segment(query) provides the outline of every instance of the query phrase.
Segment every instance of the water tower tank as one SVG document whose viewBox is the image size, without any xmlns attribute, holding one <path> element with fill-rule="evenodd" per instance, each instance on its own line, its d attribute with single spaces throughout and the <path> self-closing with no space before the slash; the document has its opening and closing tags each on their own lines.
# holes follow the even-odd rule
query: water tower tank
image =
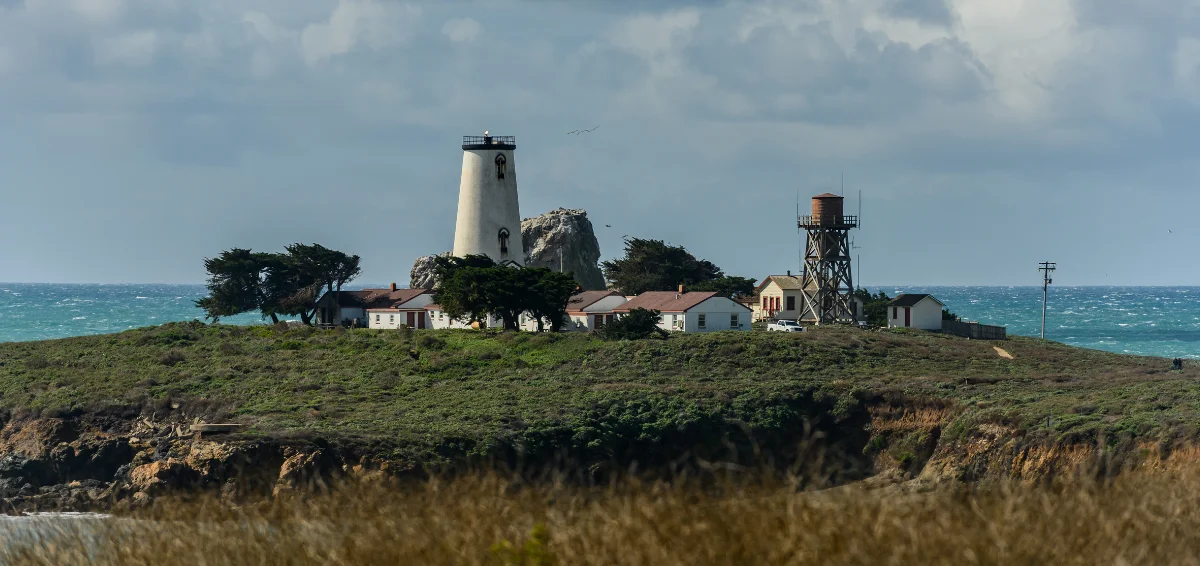
<svg viewBox="0 0 1200 566">
<path fill-rule="evenodd" d="M 826 193 L 812 197 L 812 214 L 814 223 L 827 224 L 836 224 L 840 222 L 843 215 L 843 197 L 830 193 Z"/>
</svg>

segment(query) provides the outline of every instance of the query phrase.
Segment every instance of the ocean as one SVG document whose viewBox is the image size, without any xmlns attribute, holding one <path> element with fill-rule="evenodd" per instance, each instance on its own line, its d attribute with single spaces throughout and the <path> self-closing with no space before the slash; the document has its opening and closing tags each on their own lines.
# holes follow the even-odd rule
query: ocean
<svg viewBox="0 0 1200 566">
<path fill-rule="evenodd" d="M 1050 287 L 1047 315 L 1046 338 L 1073 345 L 1121 353 L 1169 357 L 1200 358 L 1200 287 Z M 206 292 L 202 285 L 121 284 L 117 285 L 0 283 L 0 342 L 38 340 L 114 332 L 172 321 L 203 319 L 203 312 L 192 303 Z M 882 290 L 892 296 L 902 291 L 931 293 L 962 318 L 1007 327 L 1010 335 L 1037 336 L 1040 328 L 1042 288 L 1038 287 L 883 287 L 870 287 L 871 292 Z M 221 320 L 232 324 L 264 324 L 260 316 L 247 314 Z"/>
</svg>

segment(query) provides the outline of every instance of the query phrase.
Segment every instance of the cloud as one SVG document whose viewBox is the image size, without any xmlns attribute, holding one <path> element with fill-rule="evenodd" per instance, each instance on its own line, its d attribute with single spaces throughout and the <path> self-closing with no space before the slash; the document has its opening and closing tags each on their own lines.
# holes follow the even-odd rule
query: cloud
<svg viewBox="0 0 1200 566">
<path fill-rule="evenodd" d="M 479 22 L 471 18 L 458 18 L 447 20 L 442 27 L 442 33 L 453 42 L 472 42 L 478 37 L 482 30 L 482 27 Z"/>
<path fill-rule="evenodd" d="M 122 34 L 116 37 L 103 38 L 98 41 L 95 49 L 97 62 L 102 65 L 118 65 L 141 66 L 150 64 L 154 59 L 159 44 L 158 35 L 154 30 L 143 30 Z"/>
<path fill-rule="evenodd" d="M 71 3 L 74 10 L 79 14 L 88 20 L 94 23 L 108 23 L 117 19 L 122 13 L 126 7 L 124 0 L 72 0 Z"/>
<path fill-rule="evenodd" d="M 788 227 L 795 192 L 830 188 L 840 170 L 878 202 L 889 198 L 896 218 L 877 215 L 862 236 L 864 266 L 886 262 L 881 241 L 913 244 L 912 227 L 898 219 L 923 202 L 943 218 L 977 212 L 981 223 L 1011 227 L 1037 218 L 996 195 L 1033 195 L 1079 211 L 1060 223 L 1062 241 L 1093 229 L 1087 219 L 1120 213 L 1103 197 L 1133 190 L 1176 190 L 1174 202 L 1187 202 L 1195 131 L 1200 124 L 1200 17 L 1192 2 L 1148 0 L 1135 9 L 1118 0 L 768 0 L 628 3 L 464 2 L 407 5 L 394 0 L 262 0 L 191 2 L 149 0 L 0 0 L 0 120 L 0 153 L 26 165 L 12 183 L 64 196 L 81 185 L 69 173 L 89 170 L 87 186 L 97 195 L 139 206 L 107 212 L 113 222 L 132 226 L 178 212 L 141 196 L 172 186 L 177 196 L 218 186 L 257 211 L 267 209 L 292 194 L 287 213 L 222 216 L 217 199 L 205 204 L 230 230 L 171 233 L 171 238 L 202 256 L 223 244 L 275 246 L 276 239 L 328 241 L 364 255 L 370 279 L 391 280 L 410 258 L 448 247 L 460 164 L 456 136 L 486 130 L 519 135 L 523 211 L 530 215 L 557 206 L 581 206 L 627 233 L 671 239 L 739 274 L 792 267 L 793 254 L 753 244 L 795 237 Z M 362 203 L 351 231 L 295 221 L 325 215 L 331 189 L 346 202 Z M 972 254 L 1013 254 L 1023 236 L 1006 245 L 966 235 L 960 245 Z M 86 223 L 92 211 L 63 196 L 62 221 Z M 887 264 L 897 280 L 918 278 L 937 266 Z M 59 248 L 7 249 L 0 250 L 30 265 Z M 195 261 L 169 277 L 116 273 L 114 278 L 195 280 Z M 733 226 L 753 222 L 752 233 L 704 230 L 717 217 Z M 999 260 L 976 280 L 1000 281 L 1009 266 Z M 486 34 L 487 49 L 445 49 L 446 42 L 480 42 Z M 0 226 L 4 239 L 37 225 Z M 564 136 L 568 130 L 600 126 L 586 136 Z M 601 243 L 608 254 L 620 248 L 616 236 Z M 222 241 L 228 232 L 248 241 Z"/>
<path fill-rule="evenodd" d="M 944 26 L 949 26 L 954 23 L 955 17 L 950 5 L 947 4 L 947 0 L 889 0 L 885 5 L 884 10 L 886 14 L 898 18 L 907 18 L 923 23 Z"/>
<path fill-rule="evenodd" d="M 323 62 L 335 56 L 345 55 L 360 45 L 364 45 L 372 49 L 378 49 L 403 39 L 407 29 L 421 14 L 421 8 L 413 5 L 376 2 L 372 0 L 340 0 L 325 22 L 309 24 L 300 35 L 300 46 L 304 58 L 310 65 Z"/>
</svg>

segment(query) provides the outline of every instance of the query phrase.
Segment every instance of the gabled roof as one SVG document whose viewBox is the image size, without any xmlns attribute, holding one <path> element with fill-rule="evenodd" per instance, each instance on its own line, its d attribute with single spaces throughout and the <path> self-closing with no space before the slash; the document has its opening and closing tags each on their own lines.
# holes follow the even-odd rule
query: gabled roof
<svg viewBox="0 0 1200 566">
<path fill-rule="evenodd" d="M 682 294 L 672 291 L 649 291 L 631 298 L 625 303 L 614 309 L 614 312 L 627 312 L 638 307 L 649 310 L 657 310 L 661 312 L 684 312 L 709 299 L 717 296 L 717 292 L 686 292 Z"/>
<path fill-rule="evenodd" d="M 780 275 L 771 275 L 766 278 L 756 288 L 756 292 L 761 292 L 767 285 L 773 281 L 783 290 L 803 290 L 803 280 L 800 276 Z"/>
<path fill-rule="evenodd" d="M 339 303 L 341 308 L 362 308 L 366 309 L 381 308 L 397 308 L 417 297 L 430 292 L 426 289 L 397 289 L 393 291 L 389 287 L 380 289 L 365 289 L 353 291 L 341 290 Z M 327 292 L 323 300 L 332 295 L 337 297 L 337 292 Z"/>
<path fill-rule="evenodd" d="M 565 309 L 569 312 L 579 312 L 605 298 L 612 296 L 621 296 L 616 291 L 608 290 L 595 290 L 591 291 L 584 291 L 571 296 Z"/>
<path fill-rule="evenodd" d="M 923 300 L 928 298 L 940 305 L 944 307 L 944 303 L 938 300 L 929 294 L 904 294 L 902 293 L 889 302 L 889 306 L 904 307 L 909 307 L 914 306 Z"/>
</svg>

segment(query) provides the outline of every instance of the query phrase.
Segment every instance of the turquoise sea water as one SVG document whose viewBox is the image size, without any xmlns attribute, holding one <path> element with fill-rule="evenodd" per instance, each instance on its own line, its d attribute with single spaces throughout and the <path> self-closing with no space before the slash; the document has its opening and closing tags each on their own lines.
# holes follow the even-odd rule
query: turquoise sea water
<svg viewBox="0 0 1200 566">
<path fill-rule="evenodd" d="M 1200 358 L 1200 287 L 1050 287 L 1046 338 L 1074 345 L 1117 352 L 1158 356 Z M 0 341 L 25 341 L 114 332 L 149 325 L 204 317 L 192 302 L 205 293 L 202 285 L 85 285 L 0 283 Z M 873 287 L 893 295 L 899 292 L 925 292 L 934 294 L 953 311 L 966 319 L 1007 326 L 1010 334 L 1037 336 L 1041 314 L 1041 287 Z M 243 315 L 222 320 L 239 324 L 262 324 L 257 315 Z"/>
</svg>

